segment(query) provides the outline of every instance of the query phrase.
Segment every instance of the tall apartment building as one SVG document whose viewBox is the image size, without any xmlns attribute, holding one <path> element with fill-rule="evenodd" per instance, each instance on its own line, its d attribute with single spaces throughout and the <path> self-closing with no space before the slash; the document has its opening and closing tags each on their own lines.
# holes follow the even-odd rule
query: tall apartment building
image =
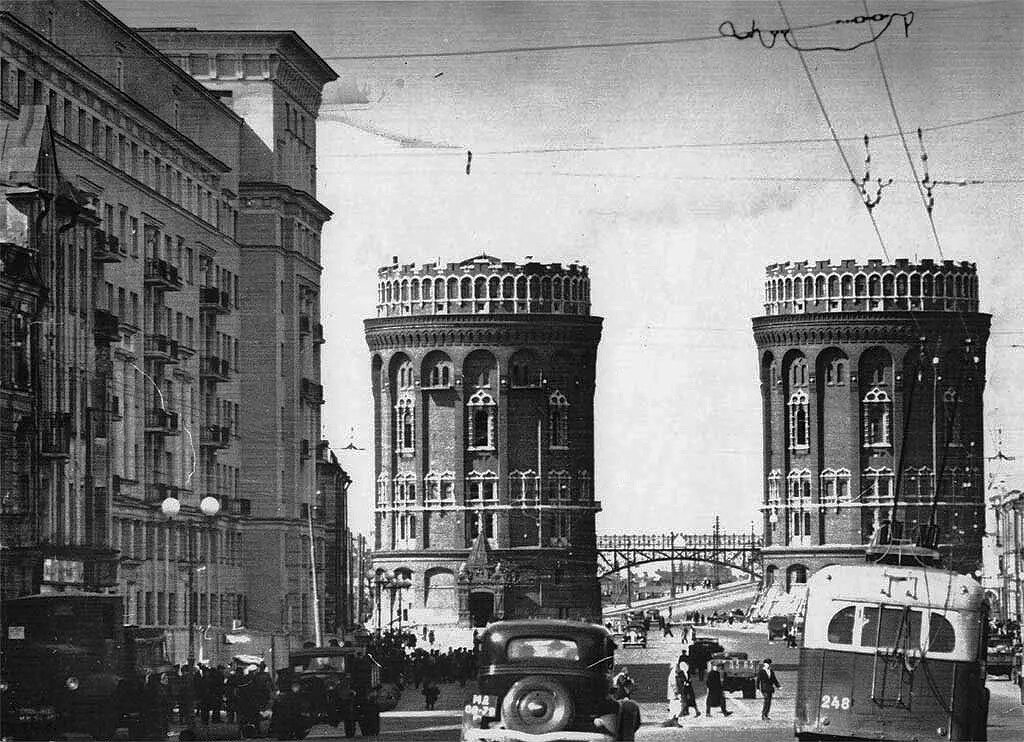
<svg viewBox="0 0 1024 742">
<path fill-rule="evenodd" d="M 990 316 L 979 312 L 978 278 L 973 263 L 896 260 L 891 266 L 874 259 L 865 265 L 796 262 L 768 266 L 765 284 L 765 314 L 752 320 L 761 371 L 764 441 L 764 518 L 766 583 L 780 582 L 787 588 L 804 583 L 808 574 L 829 564 L 863 560 L 865 544 L 888 517 L 898 490 L 898 516 L 909 538 L 934 519 L 940 530 L 940 551 L 954 569 L 971 574 L 980 567 L 984 523 L 983 389 Z"/>
<path fill-rule="evenodd" d="M 373 567 L 383 583 L 374 595 L 377 621 L 476 626 L 500 618 L 543 617 L 600 619 L 600 597 L 596 574 L 595 517 L 601 506 L 594 498 L 593 397 L 602 318 L 590 315 L 590 282 L 585 266 L 509 262 L 483 255 L 457 263 L 385 266 L 378 271 L 377 317 L 364 322 L 372 361 L 376 487 Z"/>
<path fill-rule="evenodd" d="M 319 229 L 330 214 L 315 198 L 315 119 L 320 87 L 334 73 L 292 33 L 218 35 L 246 52 L 198 51 L 170 58 L 154 45 L 164 37 L 185 40 L 187 33 L 155 33 L 152 39 L 126 26 L 96 2 L 4 2 L 1 7 L 2 115 L 9 127 L 32 129 L 31 141 L 52 141 L 52 164 L 66 186 L 42 196 L 43 227 L 23 240 L 38 257 L 42 301 L 33 316 L 30 296 L 21 297 L 11 327 L 29 326 L 26 336 L 40 378 L 31 380 L 38 429 L 25 497 L 36 528 L 23 550 L 28 556 L 20 593 L 44 589 L 115 588 L 125 593 L 126 621 L 169 627 L 174 653 L 183 656 L 187 620 L 228 630 L 233 624 L 311 636 L 309 534 L 305 512 L 315 500 L 316 468 L 312 453 L 319 438 Z M 220 511 L 209 519 L 197 507 L 203 497 L 216 497 Z M 47 226 L 74 199 L 81 215 Z M 180 502 L 180 513 L 169 519 L 159 508 L 168 496 Z M 206 76 L 187 70 L 206 53 Z M 312 533 L 323 558 L 323 522 Z M 220 85 L 216 70 L 232 78 Z"/>
</svg>

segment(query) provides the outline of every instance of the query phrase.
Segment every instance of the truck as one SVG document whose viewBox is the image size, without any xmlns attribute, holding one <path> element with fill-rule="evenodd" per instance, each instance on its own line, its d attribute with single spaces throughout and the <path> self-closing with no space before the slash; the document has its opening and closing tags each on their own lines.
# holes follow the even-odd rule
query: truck
<svg viewBox="0 0 1024 742">
<path fill-rule="evenodd" d="M 70 734 L 88 734 L 97 739 L 110 739 L 120 727 L 128 727 L 132 739 L 157 738 L 167 730 L 159 728 L 158 682 L 146 684 L 147 677 L 171 670 L 166 653 L 166 640 L 163 631 L 123 625 L 123 600 L 120 595 L 55 593 L 9 599 L 3 602 L 0 678 L 0 722 L 5 734 L 18 738 L 52 738 Z"/>
<path fill-rule="evenodd" d="M 727 692 L 741 691 L 744 699 L 752 699 L 756 697 L 756 677 L 759 667 L 757 661 L 748 659 L 748 654 L 744 652 L 720 652 L 713 655 L 711 659 L 712 665 L 719 665 L 721 669 L 722 683 L 723 690 Z"/>
</svg>

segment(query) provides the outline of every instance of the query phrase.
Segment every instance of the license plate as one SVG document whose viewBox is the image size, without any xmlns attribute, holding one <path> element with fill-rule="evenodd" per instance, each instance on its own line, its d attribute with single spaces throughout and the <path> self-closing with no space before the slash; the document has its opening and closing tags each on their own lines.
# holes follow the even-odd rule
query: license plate
<svg viewBox="0 0 1024 742">
<path fill-rule="evenodd" d="M 463 711 L 465 716 L 478 721 L 484 718 L 497 718 L 497 705 L 498 701 L 497 696 L 486 694 L 474 694 L 470 700 L 465 706 Z"/>
</svg>

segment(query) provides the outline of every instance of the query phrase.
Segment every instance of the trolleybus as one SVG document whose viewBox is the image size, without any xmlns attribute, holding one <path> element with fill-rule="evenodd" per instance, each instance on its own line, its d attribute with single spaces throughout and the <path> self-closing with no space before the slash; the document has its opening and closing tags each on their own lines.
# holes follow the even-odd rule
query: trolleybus
<svg viewBox="0 0 1024 742">
<path fill-rule="evenodd" d="M 945 740 L 986 740 L 988 693 L 985 686 L 987 607 L 981 585 L 975 579 L 912 559 L 898 559 L 858 565 L 828 566 L 815 573 L 808 581 L 805 630 L 801 649 L 795 715 L 795 733 L 799 739 Z M 907 549 L 893 544 L 890 549 Z"/>
</svg>

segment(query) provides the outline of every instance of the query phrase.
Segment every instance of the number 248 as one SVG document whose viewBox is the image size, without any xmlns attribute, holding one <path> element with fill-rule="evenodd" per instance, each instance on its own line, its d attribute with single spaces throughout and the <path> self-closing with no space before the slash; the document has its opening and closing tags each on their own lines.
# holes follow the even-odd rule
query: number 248
<svg viewBox="0 0 1024 742">
<path fill-rule="evenodd" d="M 848 697 L 841 697 L 837 695 L 824 694 L 822 697 L 820 708 L 827 709 L 827 708 L 836 709 L 849 710 L 851 703 L 851 699 Z"/>
</svg>

